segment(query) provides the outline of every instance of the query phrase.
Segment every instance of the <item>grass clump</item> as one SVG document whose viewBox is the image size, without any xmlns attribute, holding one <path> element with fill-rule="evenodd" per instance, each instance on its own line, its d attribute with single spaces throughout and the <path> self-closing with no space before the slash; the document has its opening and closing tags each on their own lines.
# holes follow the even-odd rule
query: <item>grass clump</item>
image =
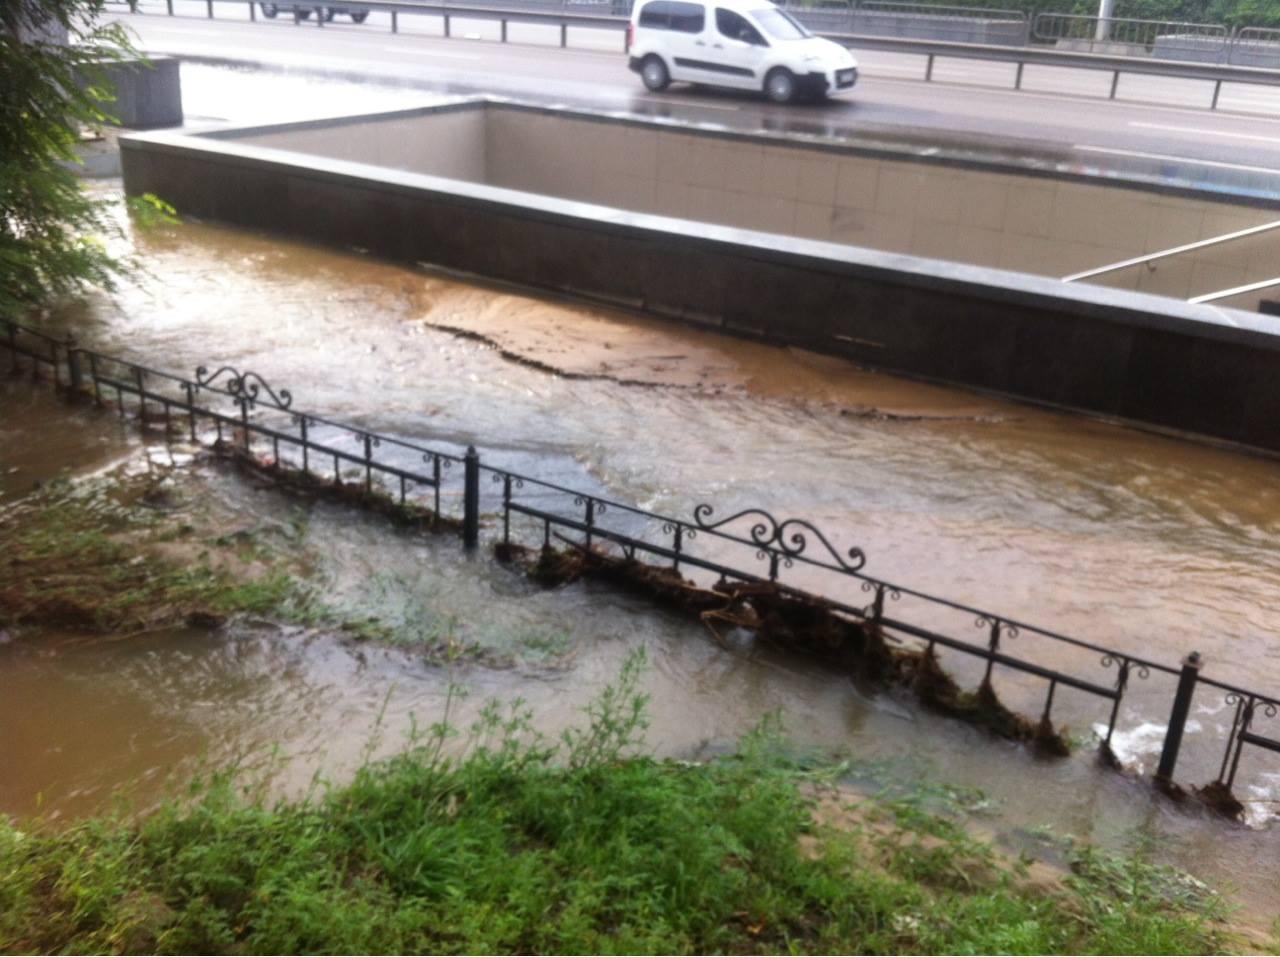
<svg viewBox="0 0 1280 957">
<path fill-rule="evenodd" d="M 268 614 L 305 610 L 308 600 L 292 575 L 258 550 L 249 555 L 219 554 L 217 539 L 206 545 L 175 502 L 173 490 L 163 478 L 147 474 L 131 476 L 112 475 L 82 482 L 54 481 L 2 512 L 0 524 L 0 626 L 33 625 L 125 632 L 178 623 L 191 618 L 210 622 L 235 613 Z"/>
<path fill-rule="evenodd" d="M 139 821 L 97 819 L 58 832 L 0 827 L 0 949 L 11 951 L 196 952 L 564 952 L 629 953 L 746 952 L 1062 952 L 1205 953 L 1226 945 L 1203 901 L 1170 896 L 1140 880 L 1114 886 L 1138 864 L 1116 861 L 1084 868 L 1051 891 L 1024 886 L 1024 874 L 947 821 L 888 805 L 856 814 L 783 759 L 767 730 L 747 738 L 737 756 L 702 766 L 635 755 L 645 722 L 644 698 L 635 691 L 641 662 L 632 658 L 620 679 L 592 705 L 586 725 L 552 742 L 532 733 L 523 706 L 487 708 L 466 741 L 454 742 L 447 716 L 398 757 L 364 767 L 350 784 L 298 801 L 272 803 L 245 795 L 231 775 L 202 785 L 192 803 L 169 805 Z"/>
</svg>

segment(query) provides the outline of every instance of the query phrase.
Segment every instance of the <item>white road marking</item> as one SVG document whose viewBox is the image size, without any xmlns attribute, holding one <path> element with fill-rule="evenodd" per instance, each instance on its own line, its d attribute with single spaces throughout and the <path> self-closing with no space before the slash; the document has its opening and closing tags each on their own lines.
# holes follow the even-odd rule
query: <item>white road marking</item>
<svg viewBox="0 0 1280 957">
<path fill-rule="evenodd" d="M 1229 131 L 1206 129 L 1137 121 L 1132 121 L 1127 124 L 1131 127 L 1206 136 L 1212 136 L 1269 143 L 1280 143 L 1280 137 L 1237 133 Z"/>
<path fill-rule="evenodd" d="M 1260 172 L 1274 174 L 1280 173 L 1280 169 L 1273 167 L 1267 167 L 1237 164 L 1206 160 L 1190 157 L 1117 149 L 1077 144 L 1072 148 L 1079 151 L 1140 158 L 1162 160 L 1206 166 L 1252 172 Z"/>
</svg>

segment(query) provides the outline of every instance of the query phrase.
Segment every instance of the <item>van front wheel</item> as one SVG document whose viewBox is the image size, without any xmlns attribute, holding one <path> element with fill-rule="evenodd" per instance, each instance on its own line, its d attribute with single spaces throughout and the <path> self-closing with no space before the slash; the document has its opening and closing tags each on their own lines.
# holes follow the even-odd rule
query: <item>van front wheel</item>
<svg viewBox="0 0 1280 957">
<path fill-rule="evenodd" d="M 785 68 L 780 67 L 773 70 L 766 76 L 764 84 L 764 93 L 771 102 L 782 104 L 789 103 L 795 98 L 797 87 L 796 79 L 793 73 Z"/>
<path fill-rule="evenodd" d="M 641 78 L 646 88 L 652 92 L 661 92 L 669 86 L 670 76 L 664 62 L 657 55 L 650 55 L 641 63 Z"/>
</svg>

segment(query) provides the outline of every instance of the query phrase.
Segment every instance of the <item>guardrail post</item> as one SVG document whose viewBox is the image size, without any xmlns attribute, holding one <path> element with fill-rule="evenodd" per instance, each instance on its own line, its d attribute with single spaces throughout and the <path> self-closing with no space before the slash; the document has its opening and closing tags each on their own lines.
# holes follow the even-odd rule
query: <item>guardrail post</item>
<svg viewBox="0 0 1280 957">
<path fill-rule="evenodd" d="M 1026 63 L 1019 61 L 1016 68 L 1014 89 L 1021 91 L 1025 64 Z"/>
<path fill-rule="evenodd" d="M 214 19 L 213 0 L 206 0 L 207 12 L 207 19 Z"/>
<path fill-rule="evenodd" d="M 444 36 L 447 38 L 451 37 L 451 33 L 450 14 L 446 12 L 443 16 L 443 24 Z"/>
<path fill-rule="evenodd" d="M 1156 781 L 1162 784 L 1172 784 L 1173 775 L 1193 695 L 1203 661 L 1198 652 L 1193 652 L 1183 661 L 1178 685 L 1158 768 L 1155 777 Z"/>
<path fill-rule="evenodd" d="M 167 14 L 172 17 L 174 15 L 173 4 L 173 0 L 166 0 Z"/>
<path fill-rule="evenodd" d="M 1217 109 L 1222 88 L 1223 81 L 1218 79 L 1215 83 L 1214 91 L 1211 103 L 1210 109 L 1215 110 Z"/>
<path fill-rule="evenodd" d="M 568 25 L 565 23 L 561 23 L 560 28 L 560 44 L 561 48 L 567 47 L 567 33 Z"/>
<path fill-rule="evenodd" d="M 925 82 L 931 82 L 934 67 L 935 55 L 931 53 L 927 55 L 927 62 L 925 76 Z"/>
<path fill-rule="evenodd" d="M 463 534 L 464 546 L 469 549 L 477 547 L 479 539 L 479 499 L 480 459 L 474 446 L 469 446 L 464 456 L 464 511 Z"/>
<path fill-rule="evenodd" d="M 506 43 L 508 39 L 508 20 L 504 18 L 500 20 L 500 39 L 502 43 Z"/>
<path fill-rule="evenodd" d="M 249 9 L 249 15 L 251 22 L 256 22 L 256 4 L 251 0 L 248 5 Z"/>
<path fill-rule="evenodd" d="M 391 10 L 391 32 L 394 34 L 398 33 L 398 15 L 396 10 Z"/>
<path fill-rule="evenodd" d="M 1113 74 L 1113 79 L 1110 90 L 1109 99 L 1114 100 L 1116 99 L 1120 77 L 1120 70 L 1116 69 Z"/>
</svg>

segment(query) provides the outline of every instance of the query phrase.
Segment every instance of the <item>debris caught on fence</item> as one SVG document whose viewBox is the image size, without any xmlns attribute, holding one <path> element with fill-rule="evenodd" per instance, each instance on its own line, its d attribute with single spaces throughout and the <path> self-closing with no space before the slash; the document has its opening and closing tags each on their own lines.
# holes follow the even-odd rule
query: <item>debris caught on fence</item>
<svg viewBox="0 0 1280 957">
<path fill-rule="evenodd" d="M 555 587 L 586 578 L 607 582 L 698 617 L 718 644 L 728 647 L 720 627 L 743 628 L 782 650 L 822 660 L 854 679 L 913 691 L 923 704 L 941 713 L 973 723 L 1001 737 L 1027 743 L 1046 756 L 1069 756 L 1070 739 L 1047 718 L 1035 722 L 1006 708 L 986 680 L 975 692 L 964 692 L 942 668 L 933 649 L 892 648 L 877 625 L 841 614 L 820 598 L 795 594 L 772 582 L 719 582 L 707 589 L 670 570 L 562 539 L 566 546 L 535 549 L 513 543 L 499 543 L 494 547 L 497 560 L 520 567 L 543 587 Z"/>
</svg>

